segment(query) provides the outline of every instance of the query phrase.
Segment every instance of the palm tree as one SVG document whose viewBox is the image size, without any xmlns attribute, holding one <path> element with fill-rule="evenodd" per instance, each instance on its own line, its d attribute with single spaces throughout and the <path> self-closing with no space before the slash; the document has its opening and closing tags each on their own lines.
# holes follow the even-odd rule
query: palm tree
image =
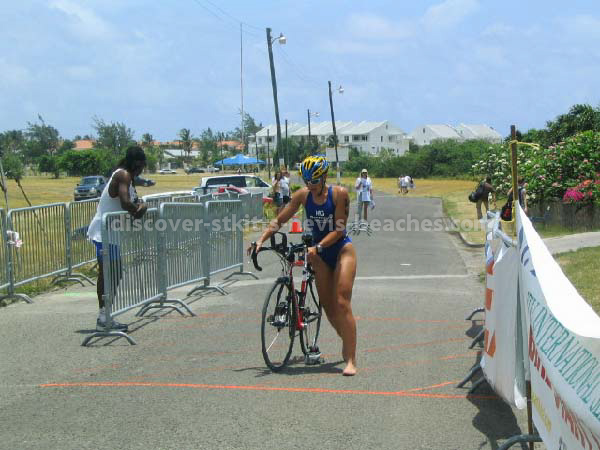
<svg viewBox="0 0 600 450">
<path fill-rule="evenodd" d="M 179 137 L 181 138 L 181 144 L 180 144 L 185 153 L 187 158 L 185 158 L 189 161 L 191 153 L 192 145 L 193 140 L 192 142 L 193 137 L 189 129 L 183 128 L 182 128 L 179 133 Z"/>
</svg>

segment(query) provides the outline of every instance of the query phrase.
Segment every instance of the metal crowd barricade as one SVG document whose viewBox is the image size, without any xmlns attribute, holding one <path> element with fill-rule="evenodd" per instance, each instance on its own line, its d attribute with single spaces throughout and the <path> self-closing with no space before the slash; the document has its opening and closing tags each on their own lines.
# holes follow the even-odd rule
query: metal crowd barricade
<svg viewBox="0 0 600 450">
<path fill-rule="evenodd" d="M 262 221 L 264 216 L 263 215 L 263 193 L 250 194 L 249 207 L 249 212 L 250 220 L 255 221 Z"/>
<path fill-rule="evenodd" d="M 68 261 L 68 276 L 80 277 L 93 284 L 95 283 L 83 274 L 73 273 L 72 270 L 87 264 L 96 262 L 96 253 L 95 246 L 87 237 L 88 227 L 96 213 L 99 200 L 97 199 L 74 202 L 68 204 L 67 224 L 68 236 L 67 242 L 68 246 L 68 251 L 67 255 Z"/>
<path fill-rule="evenodd" d="M 3 209 L 0 207 L 0 234 L 1 232 L 0 241 L 0 290 L 9 288 L 10 283 L 9 266 L 9 262 L 8 258 L 9 254 L 7 239 L 6 215 Z"/>
<path fill-rule="evenodd" d="M 172 196 L 170 195 L 163 195 L 159 196 L 155 196 L 145 199 L 144 198 L 144 203 L 146 203 L 149 209 L 156 208 L 157 208 L 163 203 L 171 202 L 172 200 Z"/>
<path fill-rule="evenodd" d="M 244 272 L 243 245 L 242 202 L 238 200 L 226 200 L 224 201 L 210 201 L 205 204 L 206 211 L 205 216 L 208 226 L 206 243 L 209 247 L 207 253 L 209 266 L 208 271 L 209 277 L 216 274 L 234 269 L 240 269 L 224 278 L 227 279 L 235 274 L 248 275 L 258 279 L 252 272 Z M 221 287 L 206 285 L 204 287 L 216 289 L 225 294 Z M 190 295 L 200 288 L 195 288 L 187 295 Z"/>
<path fill-rule="evenodd" d="M 106 317 L 107 331 L 96 332 L 86 337 L 81 345 L 86 346 L 92 338 L 105 336 L 124 337 L 132 344 L 136 343 L 127 333 L 111 329 L 111 325 L 115 316 L 150 303 L 164 301 L 165 294 L 164 290 L 160 285 L 160 274 L 158 244 L 156 222 L 158 215 L 158 209 L 149 209 L 143 218 L 135 220 L 126 212 L 105 213 L 102 220 L 102 253 L 104 280 L 104 304 Z"/>
<path fill-rule="evenodd" d="M 147 303 L 136 315 L 141 316 L 150 309 L 165 307 L 165 304 L 177 304 L 185 308 L 191 316 L 195 315 L 181 299 L 168 299 L 167 294 L 168 290 L 208 279 L 208 272 L 206 267 L 204 218 L 205 210 L 204 206 L 200 204 L 191 204 L 183 202 L 162 203 L 159 210 L 159 217 L 160 221 L 157 226 L 158 274 L 158 283 L 165 296 L 159 300 Z M 173 308 L 182 313 L 178 308 Z"/>
<path fill-rule="evenodd" d="M 181 195 L 183 196 L 179 196 L 173 197 L 172 201 L 174 202 L 181 203 L 197 203 L 198 201 L 197 196 L 195 195 Z"/>
<path fill-rule="evenodd" d="M 161 225 L 158 232 L 159 272 L 159 282 L 165 293 L 165 300 L 156 305 L 152 304 L 146 305 L 137 315 L 143 315 L 147 310 L 157 307 L 161 307 L 163 303 L 177 303 L 183 305 L 192 316 L 194 315 L 184 302 L 178 299 L 166 300 L 168 290 L 194 283 L 203 282 L 206 288 L 222 291 L 221 289 L 208 287 L 209 281 L 208 250 L 205 219 L 206 209 L 204 205 L 197 203 L 192 204 L 175 202 L 176 203 L 163 203 L 160 208 Z"/>
<path fill-rule="evenodd" d="M 11 280 L 13 287 L 15 287 L 50 276 L 58 277 L 62 276 L 69 280 L 81 282 L 76 278 L 68 277 L 68 259 L 67 214 L 66 203 L 56 203 L 37 207 L 23 208 L 10 210 L 8 214 L 7 226 L 10 231 L 17 232 L 22 243 L 22 248 L 17 245 L 9 245 L 9 257 L 11 261 Z"/>
</svg>

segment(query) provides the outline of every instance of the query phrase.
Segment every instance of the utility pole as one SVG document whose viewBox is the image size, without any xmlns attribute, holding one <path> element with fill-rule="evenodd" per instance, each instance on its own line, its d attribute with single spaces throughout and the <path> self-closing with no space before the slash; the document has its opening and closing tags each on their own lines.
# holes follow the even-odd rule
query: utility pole
<svg viewBox="0 0 600 450">
<path fill-rule="evenodd" d="M 224 167 L 223 148 L 223 132 L 220 132 L 219 135 L 220 139 L 221 157 L 221 161 L 222 171 L 224 174 Z"/>
<path fill-rule="evenodd" d="M 1 150 L 0 152 L 0 186 L 2 189 L 4 196 L 6 209 L 8 213 L 9 208 L 10 210 L 7 193 L 8 188 L 4 171 L 1 158 L 2 154 Z"/>
<path fill-rule="evenodd" d="M 246 152 L 245 141 L 245 133 L 244 114 L 243 91 L 243 34 L 242 28 L 243 24 L 240 22 L 240 76 L 241 98 L 241 131 L 242 151 L 245 155 Z"/>
<path fill-rule="evenodd" d="M 270 139 L 269 130 L 267 127 L 267 157 L 268 177 L 270 181 L 271 179 L 271 173 L 270 154 Z"/>
<path fill-rule="evenodd" d="M 310 115 L 310 109 L 307 109 L 308 125 L 308 137 L 309 153 L 313 154 L 312 153 L 311 148 L 311 134 Z"/>
<path fill-rule="evenodd" d="M 256 159 L 257 171 L 259 166 L 258 160 L 259 162 L 259 156 L 257 142 L 257 137 L 255 132 L 255 143 Z"/>
<path fill-rule="evenodd" d="M 272 84 L 275 113 L 277 133 L 276 153 L 279 154 L 280 145 L 281 139 L 281 131 L 279 113 L 278 105 L 277 88 L 275 73 L 274 63 L 273 59 L 272 46 L 273 40 L 271 37 L 271 28 L 266 28 L 267 40 L 268 46 L 268 50 L 270 65 L 271 78 Z M 280 43 L 281 41 L 281 35 L 280 37 Z"/>
<path fill-rule="evenodd" d="M 333 131 L 334 141 L 336 160 L 336 174 L 337 184 L 340 185 L 340 178 L 339 161 L 337 145 L 337 136 L 335 122 L 333 105 L 332 98 L 331 81 L 328 81 L 329 93 L 329 98 L 331 113 Z"/>
<path fill-rule="evenodd" d="M 284 167 L 287 167 L 289 164 L 289 152 L 288 133 L 288 121 L 286 118 L 285 123 L 285 137 L 286 141 L 285 148 Z"/>
</svg>

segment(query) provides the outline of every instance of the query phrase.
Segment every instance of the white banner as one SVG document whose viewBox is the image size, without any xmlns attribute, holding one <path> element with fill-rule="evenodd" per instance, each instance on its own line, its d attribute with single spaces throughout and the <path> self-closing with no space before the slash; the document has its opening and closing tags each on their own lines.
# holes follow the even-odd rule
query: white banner
<svg viewBox="0 0 600 450">
<path fill-rule="evenodd" d="M 517 351 L 518 340 L 517 336 L 520 331 L 517 327 L 518 283 L 518 250 L 498 239 L 492 241 L 495 232 L 487 232 L 485 249 L 486 255 L 485 323 L 484 348 L 481 364 L 485 377 L 496 393 L 508 403 L 520 409 L 526 408 L 526 399 L 523 391 L 524 377 L 522 363 L 522 352 Z M 488 229 L 496 230 L 495 220 L 488 224 Z M 492 247 L 497 247 L 495 255 L 492 251 Z"/>
<path fill-rule="evenodd" d="M 549 449 L 600 449 L 600 318 L 583 299 L 565 276 L 518 204 L 518 236 L 520 271 L 520 295 L 522 306 L 526 314 L 528 359 L 531 380 L 533 420 L 544 442 Z"/>
</svg>

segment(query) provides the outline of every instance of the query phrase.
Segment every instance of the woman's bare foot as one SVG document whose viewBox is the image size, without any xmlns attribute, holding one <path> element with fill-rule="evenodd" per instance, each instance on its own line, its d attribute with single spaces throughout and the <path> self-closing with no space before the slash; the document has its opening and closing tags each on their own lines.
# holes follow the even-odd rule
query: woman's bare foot
<svg viewBox="0 0 600 450">
<path fill-rule="evenodd" d="M 356 374 L 357 370 L 355 364 L 353 360 L 349 360 L 351 361 L 348 361 L 346 366 L 343 371 L 343 375 L 346 376 L 353 376 Z"/>
</svg>

